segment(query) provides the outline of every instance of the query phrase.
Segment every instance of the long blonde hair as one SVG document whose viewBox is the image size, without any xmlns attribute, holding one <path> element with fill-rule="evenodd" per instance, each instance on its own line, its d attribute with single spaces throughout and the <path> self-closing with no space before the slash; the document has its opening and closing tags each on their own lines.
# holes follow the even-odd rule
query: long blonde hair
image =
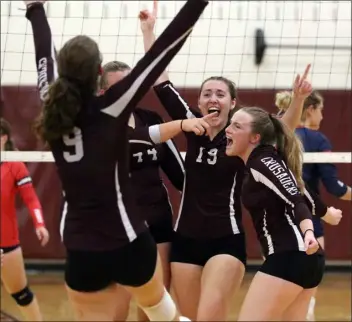
<svg viewBox="0 0 352 322">
<path fill-rule="evenodd" d="M 278 92 L 275 97 L 275 104 L 279 111 L 278 114 L 280 115 L 284 114 L 289 107 L 292 101 L 292 92 L 286 91 L 281 91 L 283 92 Z M 301 119 L 303 121 L 305 121 L 306 115 L 305 110 L 310 106 L 312 106 L 315 110 L 319 105 L 323 104 L 323 98 L 321 94 L 317 91 L 313 91 L 305 100 L 303 108 L 303 111 Z"/>
</svg>

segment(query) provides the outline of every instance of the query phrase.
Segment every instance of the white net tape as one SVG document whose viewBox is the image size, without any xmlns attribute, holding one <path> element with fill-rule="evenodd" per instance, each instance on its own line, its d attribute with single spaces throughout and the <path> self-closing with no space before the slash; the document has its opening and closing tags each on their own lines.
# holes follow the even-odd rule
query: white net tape
<svg viewBox="0 0 352 322">
<path fill-rule="evenodd" d="M 54 162 L 53 156 L 51 152 L 35 151 L 1 151 L 1 162 Z M 307 163 L 351 163 L 351 152 L 325 152 L 321 153 L 304 153 L 304 162 Z M 183 158 L 185 158 L 185 152 L 181 152 Z"/>
</svg>

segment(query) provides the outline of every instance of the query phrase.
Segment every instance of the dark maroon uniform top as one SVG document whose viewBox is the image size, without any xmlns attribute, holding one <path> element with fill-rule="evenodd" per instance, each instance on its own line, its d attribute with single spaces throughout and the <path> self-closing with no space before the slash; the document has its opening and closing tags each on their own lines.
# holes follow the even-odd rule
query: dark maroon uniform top
<svg viewBox="0 0 352 322">
<path fill-rule="evenodd" d="M 114 85 L 101 97 L 86 95 L 72 134 L 65 136 L 61 139 L 49 142 L 63 187 L 67 203 L 63 242 L 68 249 L 79 250 L 107 250 L 121 247 L 134 240 L 146 227 L 141 215 L 136 211 L 134 195 L 130 185 L 130 165 L 127 122 L 131 113 L 139 101 L 181 48 L 189 35 L 194 25 L 207 5 L 205 0 L 189 0 L 147 53 L 124 79 Z M 42 5 L 36 3 L 27 12 L 27 17 L 31 22 L 33 30 L 39 79 L 38 87 L 42 98 L 46 96 L 48 84 L 55 78 L 54 53 L 50 30 Z"/>
<path fill-rule="evenodd" d="M 251 154 L 246 164 L 248 172 L 243 183 L 242 200 L 244 205 L 250 212 L 258 238 L 262 247 L 262 251 L 265 257 L 272 254 L 291 250 L 305 251 L 303 236 L 299 226 L 300 222 L 305 219 L 312 219 L 312 214 L 321 217 L 325 215 L 327 208 L 315 194 L 306 190 L 303 196 L 298 188 L 294 177 L 274 147 L 269 145 L 260 145 Z"/>
<path fill-rule="evenodd" d="M 184 166 L 182 157 L 173 141 L 169 139 L 166 143 L 154 144 L 161 141 L 155 133 L 157 130 L 152 131 L 151 135 L 154 139 L 152 143 L 147 139 L 143 139 L 143 135 L 148 135 L 151 128 L 158 127 L 163 122 L 159 115 L 154 112 L 140 109 L 136 109 L 134 113 L 136 124 L 135 129 L 130 128 L 129 138 L 130 148 L 130 157 L 131 177 L 133 192 L 135 196 L 137 204 L 141 209 L 141 213 L 149 226 L 168 219 L 172 225 L 172 208 L 169 199 L 168 192 L 161 177 L 161 170 L 165 173 L 170 181 L 177 190 L 182 191 L 184 175 Z M 148 133 L 140 133 L 147 129 Z"/>
<path fill-rule="evenodd" d="M 227 143 L 224 129 L 211 141 L 208 136 L 197 136 L 192 133 L 185 133 L 187 140 L 187 152 L 185 162 L 185 177 L 183 194 L 178 217 L 175 227 L 176 231 L 183 235 L 199 239 L 208 238 L 218 238 L 243 233 L 240 195 L 245 166 L 242 160 L 237 157 L 228 157 L 225 153 Z M 156 94 L 172 119 L 176 120 L 201 116 L 200 114 L 190 109 L 187 104 L 173 86 L 171 82 L 165 82 L 154 87 Z"/>
</svg>

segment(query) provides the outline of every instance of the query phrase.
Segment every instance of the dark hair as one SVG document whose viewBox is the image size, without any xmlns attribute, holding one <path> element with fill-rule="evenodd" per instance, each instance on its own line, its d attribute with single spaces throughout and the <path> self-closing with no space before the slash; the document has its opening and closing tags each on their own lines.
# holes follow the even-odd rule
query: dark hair
<svg viewBox="0 0 352 322">
<path fill-rule="evenodd" d="M 10 125 L 5 119 L 1 118 L 0 123 L 0 132 L 1 136 L 7 135 L 7 140 L 4 147 L 6 151 L 14 151 L 15 149 L 14 143 L 13 142 L 11 138 L 11 127 Z"/>
<path fill-rule="evenodd" d="M 103 66 L 103 71 L 99 81 L 99 85 L 100 89 L 102 89 L 106 90 L 108 87 L 108 85 L 106 77 L 109 72 L 115 72 L 122 71 L 131 70 L 131 67 L 127 64 L 123 62 L 117 61 L 111 61 Z"/>
<path fill-rule="evenodd" d="M 246 107 L 241 110 L 251 115 L 253 119 L 252 124 L 252 132 L 255 133 L 260 134 L 261 137 L 260 144 L 267 145 L 275 145 L 279 154 L 283 159 L 295 177 L 299 188 L 303 193 L 304 183 L 302 178 L 303 148 L 301 142 L 297 137 L 294 132 L 289 129 L 284 123 L 261 108 L 255 107 Z"/>
<path fill-rule="evenodd" d="M 279 110 L 279 114 L 282 115 L 289 107 L 291 103 L 292 99 L 292 92 L 287 91 L 277 92 L 275 99 L 275 104 L 276 106 Z M 301 118 L 303 122 L 305 119 L 305 114 L 306 116 L 305 110 L 310 106 L 312 106 L 314 110 L 315 109 L 321 104 L 323 103 L 323 98 L 321 94 L 317 91 L 312 91 L 312 93 L 305 99 L 303 109 L 302 117 Z"/>
<path fill-rule="evenodd" d="M 102 58 L 97 43 L 87 36 L 77 36 L 67 41 L 57 55 L 58 78 L 49 88 L 48 94 L 45 100 L 43 110 L 36 125 L 36 129 L 39 135 L 46 141 L 54 140 L 59 138 L 63 135 L 68 134 L 73 130 L 76 118 L 83 105 L 85 99 L 96 93 L 98 76 L 100 72 Z"/>
<path fill-rule="evenodd" d="M 243 107 L 240 103 L 239 101 L 237 89 L 235 82 L 234 82 L 227 78 L 222 76 L 211 76 L 203 81 L 200 88 L 199 96 L 205 84 L 209 81 L 220 81 L 226 84 L 227 86 L 232 100 L 236 99 L 236 105 L 234 109 L 230 110 L 229 116 L 229 120 L 231 119 L 234 113 Z"/>
</svg>

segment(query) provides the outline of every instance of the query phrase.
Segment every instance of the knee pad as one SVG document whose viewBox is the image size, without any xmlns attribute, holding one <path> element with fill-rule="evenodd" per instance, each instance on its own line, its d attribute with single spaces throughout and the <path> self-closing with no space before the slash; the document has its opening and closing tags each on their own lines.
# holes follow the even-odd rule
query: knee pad
<svg viewBox="0 0 352 322">
<path fill-rule="evenodd" d="M 34 298 L 34 296 L 33 294 L 27 285 L 24 289 L 16 293 L 12 294 L 11 295 L 19 306 L 25 306 L 30 305 Z"/>
<path fill-rule="evenodd" d="M 168 292 L 165 290 L 162 298 L 160 302 L 154 306 L 150 307 L 142 307 L 142 309 L 148 317 L 150 321 L 173 321 L 177 313 L 176 305 L 175 304 Z"/>
</svg>

